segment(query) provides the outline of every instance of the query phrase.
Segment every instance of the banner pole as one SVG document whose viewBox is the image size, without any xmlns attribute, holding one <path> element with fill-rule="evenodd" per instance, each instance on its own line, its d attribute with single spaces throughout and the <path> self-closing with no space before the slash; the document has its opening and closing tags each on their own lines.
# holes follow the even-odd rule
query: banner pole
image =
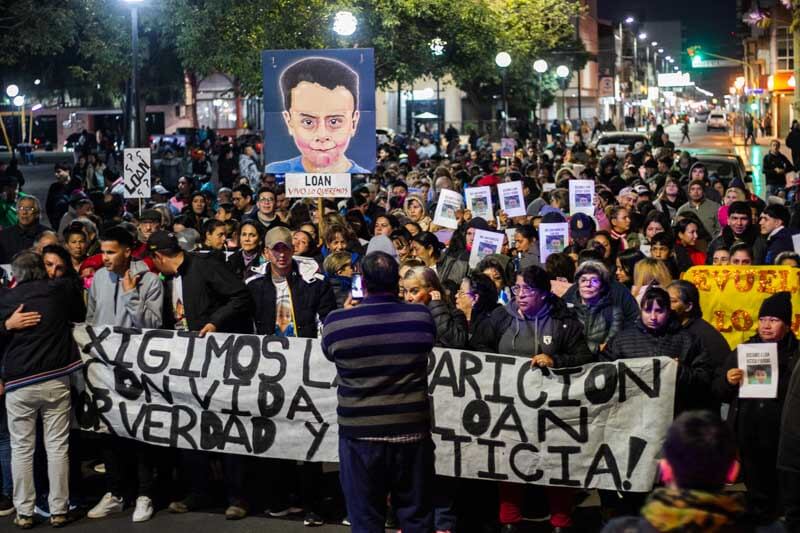
<svg viewBox="0 0 800 533">
<path fill-rule="evenodd" d="M 323 244 L 324 234 L 324 228 L 323 230 L 324 225 L 323 218 L 324 220 L 323 198 L 318 196 L 317 200 L 318 220 L 319 220 L 318 227 L 319 234 L 318 239 L 321 246 Z"/>
</svg>

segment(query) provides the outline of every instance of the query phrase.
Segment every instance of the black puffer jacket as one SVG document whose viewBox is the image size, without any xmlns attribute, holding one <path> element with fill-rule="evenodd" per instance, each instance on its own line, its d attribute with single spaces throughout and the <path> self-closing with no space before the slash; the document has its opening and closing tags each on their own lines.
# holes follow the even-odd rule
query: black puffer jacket
<svg viewBox="0 0 800 533">
<path fill-rule="evenodd" d="M 792 371 L 791 378 L 787 380 L 788 384 L 783 404 L 777 465 L 779 469 L 795 472 L 800 472 L 800 371 Z M 795 336 L 794 345 L 794 352 L 795 368 L 800 356 L 797 347 L 797 341 Z M 791 350 L 790 346 L 786 347 Z M 794 336 L 790 331 L 790 335 Z"/>
<path fill-rule="evenodd" d="M 486 344 L 492 352 L 529 357 L 542 353 L 552 357 L 556 367 L 579 366 L 593 361 L 593 357 L 585 341 L 582 325 L 575 316 L 557 296 L 550 294 L 546 300 L 545 304 L 535 318 L 524 318 L 520 315 L 516 300 L 494 310 L 490 318 L 491 324 L 486 330 Z"/>
<path fill-rule="evenodd" d="M 711 265 L 713 261 L 713 256 L 716 251 L 723 248 L 729 250 L 734 244 L 742 242 L 748 245 L 753 251 L 755 264 L 763 264 L 764 258 L 766 254 L 766 243 L 764 239 L 760 238 L 760 234 L 755 226 L 751 226 L 741 235 L 737 236 L 733 231 L 730 226 L 725 226 L 722 230 L 719 236 L 713 239 L 708 246 L 706 254 L 706 264 Z"/>
<path fill-rule="evenodd" d="M 700 340 L 682 328 L 677 319 L 671 318 L 664 331 L 654 332 L 646 328 L 640 319 L 634 326 L 622 331 L 611 340 L 601 355 L 602 359 L 613 361 L 620 359 L 648 357 L 664 357 L 677 358 L 679 363 L 676 387 L 675 408 L 675 416 L 686 410 L 699 409 L 707 409 L 714 405 L 714 399 L 709 390 L 714 371 L 713 362 L 705 350 Z"/>
<path fill-rule="evenodd" d="M 466 347 L 468 339 L 468 327 L 466 317 L 462 312 L 450 308 L 447 303 L 441 300 L 431 300 L 427 305 L 435 322 L 437 333 L 436 346 L 455 348 L 462 348 Z"/>
<path fill-rule="evenodd" d="M 564 298 L 568 307 L 574 310 L 577 318 L 583 324 L 586 341 L 589 348 L 594 355 L 600 351 L 600 346 L 606 343 L 619 332 L 623 329 L 624 315 L 621 306 L 614 304 L 608 292 L 602 296 L 598 302 L 591 306 L 583 303 L 578 292 L 573 292 Z"/>
</svg>

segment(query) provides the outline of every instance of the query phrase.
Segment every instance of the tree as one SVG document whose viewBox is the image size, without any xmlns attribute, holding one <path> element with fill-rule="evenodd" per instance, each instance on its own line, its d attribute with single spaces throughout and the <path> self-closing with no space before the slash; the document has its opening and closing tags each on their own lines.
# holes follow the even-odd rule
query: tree
<svg viewBox="0 0 800 533">
<path fill-rule="evenodd" d="M 61 52 L 74 40 L 78 30 L 79 22 L 74 13 L 82 8 L 82 0 L 6 0 L 0 13 L 0 65 L 16 65 L 26 58 L 49 55 Z"/>
</svg>

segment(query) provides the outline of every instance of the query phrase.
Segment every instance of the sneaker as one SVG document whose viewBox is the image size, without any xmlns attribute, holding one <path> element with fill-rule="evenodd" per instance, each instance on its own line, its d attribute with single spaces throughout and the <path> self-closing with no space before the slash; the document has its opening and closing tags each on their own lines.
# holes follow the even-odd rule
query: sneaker
<svg viewBox="0 0 800 533">
<path fill-rule="evenodd" d="M 66 526 L 70 521 L 68 514 L 55 514 L 50 517 L 49 521 L 51 526 L 55 528 L 60 528 Z"/>
<path fill-rule="evenodd" d="M 169 512 L 179 514 L 195 511 L 202 508 L 207 507 L 208 503 L 207 499 L 203 497 L 195 495 L 190 495 L 183 499 L 183 500 L 170 503 L 168 508 Z"/>
<path fill-rule="evenodd" d="M 245 518 L 247 515 L 247 510 L 245 506 L 241 504 L 233 504 L 229 505 L 225 511 L 225 516 L 226 520 L 239 520 Z"/>
<path fill-rule="evenodd" d="M 349 519 L 349 516 L 345 516 L 341 521 L 341 524 L 347 526 L 351 526 L 351 523 Z"/>
<path fill-rule="evenodd" d="M 114 513 L 122 512 L 124 507 L 124 502 L 122 498 L 114 496 L 111 492 L 107 492 L 97 504 L 87 513 L 87 517 L 93 519 L 102 518 Z"/>
<path fill-rule="evenodd" d="M 93 469 L 95 473 L 101 474 L 105 474 L 107 473 L 106 466 L 104 463 L 99 463 L 95 465 L 94 465 Z"/>
<path fill-rule="evenodd" d="M 303 525 L 309 527 L 314 527 L 324 525 L 324 520 L 317 514 L 313 512 L 309 512 L 305 514 Z"/>
<path fill-rule="evenodd" d="M 0 517 L 7 516 L 13 513 L 15 509 L 13 503 L 9 497 L 4 494 L 0 494 Z"/>
<path fill-rule="evenodd" d="M 149 521 L 153 514 L 153 506 L 152 499 L 146 496 L 139 496 L 136 501 L 135 509 L 131 519 L 135 523 Z"/>
<path fill-rule="evenodd" d="M 13 521 L 14 525 L 21 529 L 31 529 L 34 525 L 33 517 L 21 515 L 17 514 Z"/>
</svg>

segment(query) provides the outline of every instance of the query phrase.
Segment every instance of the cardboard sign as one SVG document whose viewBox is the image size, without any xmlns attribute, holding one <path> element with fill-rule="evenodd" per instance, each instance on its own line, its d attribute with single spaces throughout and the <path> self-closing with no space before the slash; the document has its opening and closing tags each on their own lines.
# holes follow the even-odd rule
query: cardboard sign
<svg viewBox="0 0 800 533">
<path fill-rule="evenodd" d="M 462 207 L 462 196 L 456 192 L 446 189 L 440 191 L 433 222 L 433 224 L 452 229 L 457 229 L 458 225 L 457 213 Z"/>
<path fill-rule="evenodd" d="M 522 182 L 518 181 L 497 184 L 500 207 L 509 217 L 526 216 L 526 207 L 522 189 Z"/>
<path fill-rule="evenodd" d="M 151 153 L 149 148 L 129 148 L 124 150 L 123 159 L 123 174 L 124 198 L 150 198 L 152 186 L 151 175 Z"/>
<path fill-rule="evenodd" d="M 304 461 L 338 462 L 336 367 L 323 356 L 318 340 L 214 332 L 201 338 L 192 332 L 87 326 L 78 325 L 73 331 L 85 366 L 75 374 L 73 404 L 80 429 L 111 434 L 159 446 Z M 529 358 L 455 350 L 434 349 L 428 360 L 428 399 L 431 404 L 437 475 L 558 486 L 646 492 L 652 489 L 659 453 L 672 418 L 677 363 L 668 358 L 629 359 L 570 368 L 532 369 Z"/>
<path fill-rule="evenodd" d="M 595 186 L 594 180 L 585 180 L 569 179 L 569 194 L 570 216 L 579 213 L 583 213 L 593 217 L 595 210 L 594 204 Z"/>
<path fill-rule="evenodd" d="M 480 217 L 487 221 L 491 221 L 493 217 L 493 208 L 491 191 L 491 187 L 487 186 L 473 187 L 465 189 L 466 204 L 466 208 L 471 211 L 473 217 Z"/>
<path fill-rule="evenodd" d="M 739 398 L 777 398 L 777 391 L 779 375 L 777 343 L 755 343 L 753 344 L 740 344 L 737 348 L 738 367 L 744 371 L 744 378 L 740 385 Z"/>
<path fill-rule="evenodd" d="M 475 268 L 482 259 L 489 255 L 496 254 L 501 254 L 505 235 L 506 234 L 476 229 L 473 242 L 469 258 L 469 264 L 470 268 Z"/>
<path fill-rule="evenodd" d="M 321 174 L 304 173 L 286 173 L 285 180 L 286 198 L 348 198 L 352 195 L 351 190 L 351 175 L 347 173 Z"/>
<path fill-rule="evenodd" d="M 540 223 L 539 230 L 540 261 L 543 265 L 549 255 L 555 253 L 561 253 L 569 243 L 569 223 Z"/>
</svg>

